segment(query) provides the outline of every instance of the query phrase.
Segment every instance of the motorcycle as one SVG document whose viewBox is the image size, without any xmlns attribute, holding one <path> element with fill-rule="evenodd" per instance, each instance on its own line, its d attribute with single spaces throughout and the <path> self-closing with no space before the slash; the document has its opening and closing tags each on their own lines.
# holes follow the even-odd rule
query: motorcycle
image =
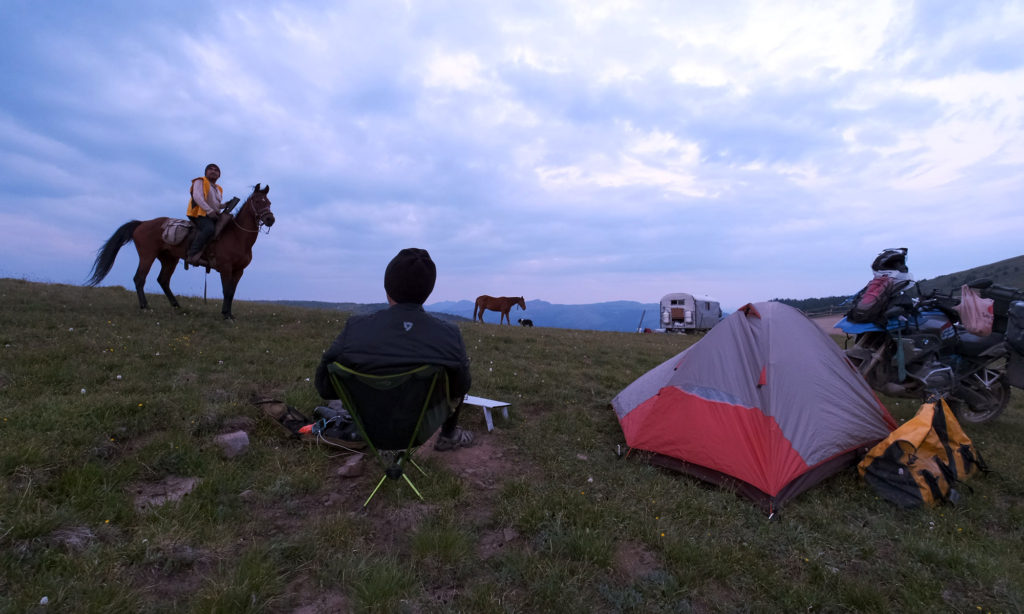
<svg viewBox="0 0 1024 614">
<path fill-rule="evenodd" d="M 846 355 L 875 391 L 889 396 L 926 399 L 943 396 L 961 420 L 976 423 L 990 421 L 1002 413 L 1009 403 L 1011 386 L 1024 389 L 1024 291 L 982 279 L 967 284 L 985 298 L 993 299 L 993 322 L 991 334 L 981 336 L 970 332 L 962 325 L 957 309 L 959 298 L 952 293 L 942 295 L 934 291 L 925 294 L 909 276 L 905 263 L 906 248 L 882 251 L 872 266 L 876 277 L 858 297 L 877 301 L 872 307 L 876 317 L 866 319 L 856 306 L 834 326 L 847 334 Z M 913 287 L 917 297 L 910 296 Z"/>
</svg>

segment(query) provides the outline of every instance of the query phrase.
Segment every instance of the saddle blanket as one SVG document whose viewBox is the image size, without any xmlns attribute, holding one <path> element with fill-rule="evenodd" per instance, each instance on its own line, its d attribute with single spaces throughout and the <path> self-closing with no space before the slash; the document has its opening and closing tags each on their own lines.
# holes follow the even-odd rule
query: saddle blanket
<svg viewBox="0 0 1024 614">
<path fill-rule="evenodd" d="M 161 227 L 162 231 L 162 240 L 169 245 L 175 246 L 181 244 L 186 238 L 192 229 L 193 225 L 191 221 L 183 219 L 174 219 L 170 218 L 165 221 Z"/>
</svg>

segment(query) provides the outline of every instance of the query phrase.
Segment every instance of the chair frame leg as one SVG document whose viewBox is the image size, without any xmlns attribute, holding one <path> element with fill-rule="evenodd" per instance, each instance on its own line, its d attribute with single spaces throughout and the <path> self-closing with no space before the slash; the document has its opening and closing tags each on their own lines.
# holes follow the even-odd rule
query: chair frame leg
<svg viewBox="0 0 1024 614">
<path fill-rule="evenodd" d="M 369 496 L 364 503 L 362 507 L 366 507 L 380 489 L 384 482 L 389 478 L 386 473 L 381 478 Z M 404 456 L 403 452 L 403 457 L 398 460 L 396 464 L 401 465 L 403 461 L 407 461 L 425 476 L 429 475 L 425 471 L 411 456 Z M 421 501 L 425 500 L 423 496 L 405 472 L 403 471 L 401 476 Z"/>
<path fill-rule="evenodd" d="M 366 507 L 379 490 L 381 486 L 387 478 L 387 475 L 381 477 L 376 486 L 371 493 L 364 503 L 362 507 Z"/>
</svg>

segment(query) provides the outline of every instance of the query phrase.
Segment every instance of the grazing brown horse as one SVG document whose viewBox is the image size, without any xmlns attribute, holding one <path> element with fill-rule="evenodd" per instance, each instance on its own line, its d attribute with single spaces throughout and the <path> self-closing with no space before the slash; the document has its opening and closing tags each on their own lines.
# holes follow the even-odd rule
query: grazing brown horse
<svg viewBox="0 0 1024 614">
<path fill-rule="evenodd" d="M 479 314 L 479 321 L 484 323 L 483 316 L 485 310 L 501 311 L 501 317 L 498 324 L 505 322 L 511 325 L 509 314 L 510 309 L 515 305 L 519 305 L 521 309 L 526 310 L 526 305 L 523 297 L 492 297 L 487 295 L 483 295 L 476 298 L 474 309 L 474 321 L 477 321 Z"/>
<path fill-rule="evenodd" d="M 179 260 L 185 258 L 189 243 L 188 239 L 178 245 L 168 245 L 162 239 L 162 226 L 169 218 L 163 217 L 144 221 L 134 220 L 124 224 L 111 236 L 99 251 L 87 284 L 94 287 L 108 274 L 121 247 L 134 240 L 139 256 L 139 265 L 134 277 L 140 308 L 145 309 L 149 306 L 144 291 L 145 282 L 154 260 L 159 260 L 161 267 L 157 280 L 174 309 L 180 306 L 168 284 Z M 223 292 L 222 314 L 225 319 L 234 319 L 231 310 L 234 293 L 245 268 L 252 261 L 252 248 L 262 226 L 272 227 L 275 220 L 267 194 L 270 186 L 262 188 L 258 183 L 233 220 L 226 225 L 219 236 L 208 244 L 205 253 L 211 263 L 210 267 L 220 272 Z"/>
</svg>

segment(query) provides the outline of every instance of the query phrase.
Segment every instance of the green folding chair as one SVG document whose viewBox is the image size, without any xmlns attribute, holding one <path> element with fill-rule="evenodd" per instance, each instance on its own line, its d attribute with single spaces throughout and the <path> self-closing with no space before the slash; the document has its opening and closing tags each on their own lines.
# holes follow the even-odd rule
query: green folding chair
<svg viewBox="0 0 1024 614">
<path fill-rule="evenodd" d="M 426 476 L 426 472 L 412 459 L 416 449 L 432 437 L 453 410 L 448 397 L 448 379 L 446 369 L 437 365 L 424 365 L 394 374 L 378 375 L 358 372 L 337 362 L 328 365 L 329 378 L 339 398 L 352 417 L 357 429 L 376 460 L 384 468 L 384 474 L 364 504 L 364 508 L 380 489 L 385 480 L 402 478 L 419 498 L 424 498 L 405 471 L 405 465 L 410 464 Z"/>
</svg>

